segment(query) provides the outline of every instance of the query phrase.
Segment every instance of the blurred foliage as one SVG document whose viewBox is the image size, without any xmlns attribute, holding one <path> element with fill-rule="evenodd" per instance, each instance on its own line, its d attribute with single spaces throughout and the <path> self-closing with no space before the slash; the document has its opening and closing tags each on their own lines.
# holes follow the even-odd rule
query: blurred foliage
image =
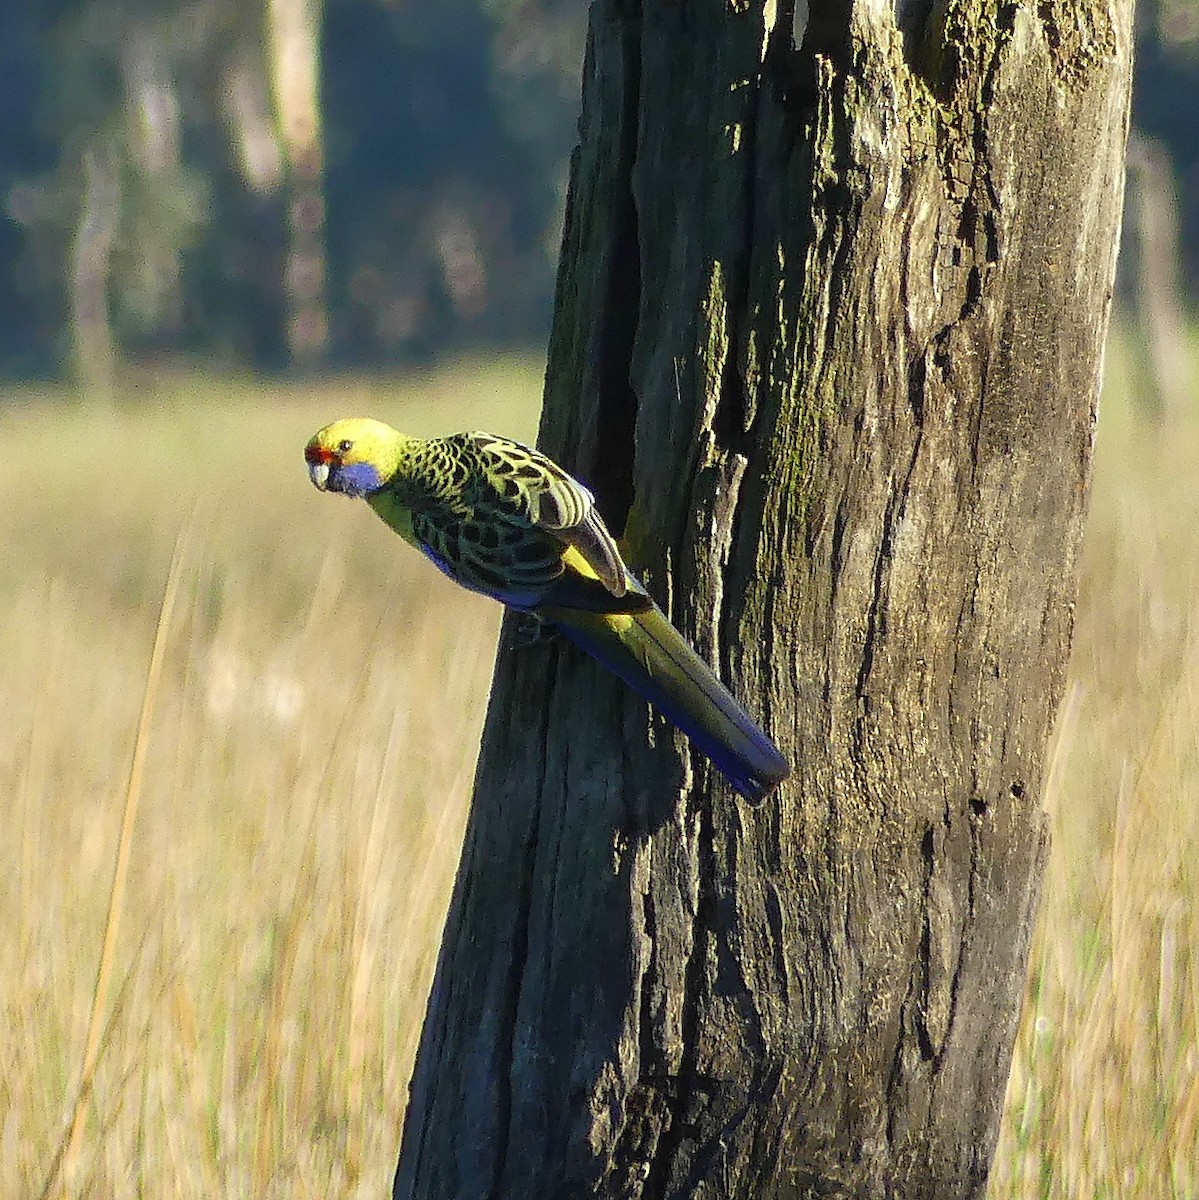
<svg viewBox="0 0 1199 1200">
<path fill-rule="evenodd" d="M 288 167 L 272 98 L 266 0 L 32 0 L 0 8 L 0 312 L 0 368 L 10 375 L 52 372 L 68 358 L 72 255 L 86 223 L 83 164 L 89 155 L 115 166 L 117 233 L 103 263 L 114 337 L 126 355 L 188 354 L 267 369 L 287 365 L 285 273 L 291 221 Z M 334 360 L 383 364 L 477 345 L 540 343 L 548 326 L 568 160 L 574 138 L 586 10 L 573 0 L 317 0 L 309 6 L 320 18 L 320 75 L 330 347 Z"/>
<path fill-rule="evenodd" d="M 319 22 L 323 213 L 299 213 L 272 89 L 268 0 L 25 0 L 0 6 L 0 368 L 7 375 L 53 374 L 68 360 L 72 298 L 85 228 L 84 162 L 110 163 L 115 183 L 115 235 L 96 254 L 114 340 L 126 357 L 191 356 L 232 366 L 278 369 L 289 364 L 287 283 L 289 240 L 306 219 L 323 234 L 328 356 L 337 362 L 371 365 L 433 357 L 475 346 L 540 344 L 548 328 L 570 150 L 574 143 L 587 5 L 573 0 L 273 0 L 304 7 Z M 1148 0 L 1140 6 L 1136 124 L 1172 156 L 1182 215 L 1183 280 L 1193 296 L 1199 276 L 1199 0 Z"/>
<path fill-rule="evenodd" d="M 324 113 L 328 124 L 327 190 L 335 352 L 357 359 L 387 357 L 399 350 L 431 351 L 463 339 L 517 340 L 539 336 L 548 324 L 563 199 L 562 183 L 572 142 L 583 34 L 581 8 L 554 3 L 445 0 L 435 6 L 367 0 L 330 0 L 325 27 Z"/>
<path fill-rule="evenodd" d="M 1177 187 L 1181 227 L 1182 275 L 1188 296 L 1193 300 L 1199 296 L 1199 0 L 1141 0 L 1137 7 L 1137 40 L 1132 122 L 1136 130 L 1165 148 L 1172 160 Z"/>
</svg>

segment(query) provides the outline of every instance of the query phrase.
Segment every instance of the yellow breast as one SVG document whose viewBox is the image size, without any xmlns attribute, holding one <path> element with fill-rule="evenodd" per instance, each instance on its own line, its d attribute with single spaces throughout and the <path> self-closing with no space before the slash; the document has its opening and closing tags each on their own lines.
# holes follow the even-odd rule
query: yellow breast
<svg viewBox="0 0 1199 1200">
<path fill-rule="evenodd" d="M 394 493 L 389 488 L 384 488 L 367 496 L 367 501 L 380 518 L 411 545 L 419 548 L 413 529 L 411 509 L 399 502 Z"/>
</svg>

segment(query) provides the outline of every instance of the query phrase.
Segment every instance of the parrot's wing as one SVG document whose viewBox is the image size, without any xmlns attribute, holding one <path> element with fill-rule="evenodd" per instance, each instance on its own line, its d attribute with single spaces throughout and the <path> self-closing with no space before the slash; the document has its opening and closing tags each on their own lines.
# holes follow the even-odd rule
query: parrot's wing
<svg viewBox="0 0 1199 1200">
<path fill-rule="evenodd" d="M 469 434 L 487 478 L 501 503 L 516 506 L 534 527 L 549 534 L 563 545 L 574 548 L 595 577 L 613 597 L 621 598 L 629 591 L 632 581 L 615 541 L 598 511 L 591 491 L 541 452 L 520 443 L 486 434 Z"/>
<path fill-rule="evenodd" d="M 607 589 L 616 597 L 623 596 L 628 589 L 628 572 L 614 540 L 597 509 L 592 492 L 574 478 L 556 468 L 554 473 L 548 473 L 544 478 L 545 486 L 538 496 L 538 507 L 535 519 L 537 525 L 577 551 Z"/>
<path fill-rule="evenodd" d="M 467 516 L 444 506 L 413 509 L 412 524 L 415 541 L 433 563 L 455 582 L 517 608 L 534 608 L 565 572 L 560 545 L 522 519 L 515 520 L 497 510 L 475 507 Z"/>
<path fill-rule="evenodd" d="M 460 585 L 523 611 L 539 610 L 545 607 L 601 613 L 638 613 L 653 605 L 640 582 L 630 575 L 624 593 L 617 597 L 581 560 L 571 561 L 575 552 L 552 533 L 530 523 L 519 513 L 477 506 L 466 516 L 449 508 L 431 506 L 412 510 L 413 541 L 441 571 Z"/>
</svg>

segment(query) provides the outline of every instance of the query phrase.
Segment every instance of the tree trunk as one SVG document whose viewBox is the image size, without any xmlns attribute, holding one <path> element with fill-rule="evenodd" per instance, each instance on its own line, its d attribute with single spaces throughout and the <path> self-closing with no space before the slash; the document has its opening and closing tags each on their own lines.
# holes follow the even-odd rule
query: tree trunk
<svg viewBox="0 0 1199 1200">
<path fill-rule="evenodd" d="M 288 165 L 288 214 L 289 242 L 283 284 L 288 311 L 287 336 L 292 362 L 301 365 L 314 365 L 324 357 L 328 342 L 328 316 L 326 302 L 324 163 L 319 96 L 321 15 L 324 0 L 270 0 L 267 6 L 269 57 L 280 134 Z"/>
<path fill-rule="evenodd" d="M 795 777 L 759 807 L 749 807 L 632 695 L 568 645 L 500 653 L 467 839 L 415 1073 L 394 1195 L 425 1198 L 888 1196 L 953 1198 L 982 1195 L 999 1121 L 1044 853 L 1043 762 L 1066 663 L 1095 410 L 1118 232 L 1130 72 L 1130 0 L 900 6 L 900 29 L 887 6 L 813 0 L 805 30 L 785 2 L 597 0 L 592 9 L 581 123 L 566 226 L 541 445 L 590 482 L 652 592 L 792 758 Z"/>
<path fill-rule="evenodd" d="M 76 383 L 87 398 L 110 404 L 115 394 L 118 355 L 109 306 L 109 289 L 112 271 L 112 258 L 120 219 L 121 185 L 116 165 L 108 149 L 89 146 L 83 153 L 83 188 L 80 214 L 72 245 L 70 268 L 70 304 L 73 371 Z"/>
</svg>

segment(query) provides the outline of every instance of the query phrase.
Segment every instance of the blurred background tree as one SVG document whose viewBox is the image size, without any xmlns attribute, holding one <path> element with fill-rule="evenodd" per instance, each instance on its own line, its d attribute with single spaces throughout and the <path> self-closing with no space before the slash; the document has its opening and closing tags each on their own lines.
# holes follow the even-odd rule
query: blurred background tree
<svg viewBox="0 0 1199 1200">
<path fill-rule="evenodd" d="M 569 155 L 574 143 L 586 10 L 580 0 L 224 0 L 31 0 L 0 6 L 0 371 L 11 377 L 63 373 L 74 364 L 86 384 L 106 390 L 114 360 L 188 356 L 219 367 L 272 370 L 325 363 L 381 366 L 443 356 L 476 347 L 541 345 L 548 330 Z M 1134 120 L 1152 165 L 1139 176 L 1154 192 L 1172 184 L 1177 289 L 1184 304 L 1199 294 L 1199 0 L 1147 0 L 1141 6 Z M 1133 310 L 1144 283 L 1137 264 L 1154 258 L 1130 253 L 1120 293 Z M 1157 241 L 1153 224 L 1136 223 L 1141 236 Z"/>
</svg>

